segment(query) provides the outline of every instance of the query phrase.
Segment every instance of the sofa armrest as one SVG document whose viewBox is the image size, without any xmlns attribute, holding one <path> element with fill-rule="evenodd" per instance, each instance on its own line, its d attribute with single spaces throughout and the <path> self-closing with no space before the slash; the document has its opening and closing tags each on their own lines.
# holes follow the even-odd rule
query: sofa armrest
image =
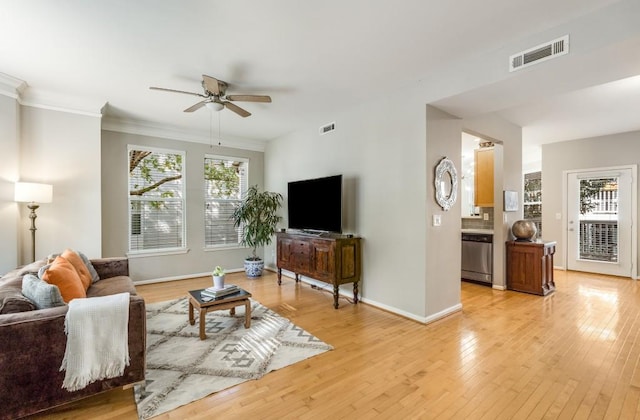
<svg viewBox="0 0 640 420">
<path fill-rule="evenodd" d="M 7 343 L 10 341 L 16 342 L 15 337 L 23 337 L 19 334 L 27 333 L 20 330 L 11 330 L 14 328 L 19 328 L 28 327 L 30 322 L 39 323 L 51 323 L 55 319 L 61 319 L 62 324 L 64 324 L 64 319 L 68 310 L 68 305 L 51 308 L 5 314 L 0 315 L 0 340 L 7 340 L 1 343 Z M 13 332 L 7 333 L 9 331 Z"/>
<path fill-rule="evenodd" d="M 126 367 L 123 376 L 94 382 L 83 389 L 71 392 L 62 388 L 65 372 L 59 370 L 63 359 L 66 347 L 66 335 L 64 331 L 64 324 L 67 306 L 53 308 L 0 316 L 0 342 L 2 346 L 0 353 L 0 403 L 0 420 L 15 419 L 101 392 L 144 380 L 145 366 L 146 330 L 146 316 L 144 299 L 138 296 L 130 296 L 128 337 L 130 361 L 130 365 Z"/>
<path fill-rule="evenodd" d="M 129 265 L 127 257 L 112 257 L 110 258 L 106 258 L 92 259 L 91 262 L 100 278 L 100 279 L 104 279 L 119 276 L 129 276 Z"/>
</svg>

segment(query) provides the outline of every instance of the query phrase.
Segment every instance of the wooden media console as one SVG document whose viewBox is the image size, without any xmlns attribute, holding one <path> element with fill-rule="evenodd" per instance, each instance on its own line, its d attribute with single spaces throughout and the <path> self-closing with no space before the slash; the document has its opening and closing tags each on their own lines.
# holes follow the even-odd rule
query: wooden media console
<svg viewBox="0 0 640 420">
<path fill-rule="evenodd" d="M 354 303 L 358 303 L 358 285 L 361 274 L 361 253 L 360 238 L 334 234 L 313 235 L 300 233 L 277 232 L 277 266 L 278 284 L 281 285 L 282 268 L 294 273 L 296 282 L 300 282 L 299 275 L 303 275 L 333 285 L 334 308 L 338 309 L 339 285 L 353 282 Z"/>
</svg>

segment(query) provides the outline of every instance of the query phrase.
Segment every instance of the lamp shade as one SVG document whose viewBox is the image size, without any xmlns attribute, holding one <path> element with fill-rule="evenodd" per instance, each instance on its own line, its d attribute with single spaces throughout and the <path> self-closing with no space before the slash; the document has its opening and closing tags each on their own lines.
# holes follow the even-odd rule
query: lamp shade
<svg viewBox="0 0 640 420">
<path fill-rule="evenodd" d="M 21 182 L 15 182 L 15 202 L 52 203 L 52 194 L 53 186 L 48 184 Z"/>
</svg>

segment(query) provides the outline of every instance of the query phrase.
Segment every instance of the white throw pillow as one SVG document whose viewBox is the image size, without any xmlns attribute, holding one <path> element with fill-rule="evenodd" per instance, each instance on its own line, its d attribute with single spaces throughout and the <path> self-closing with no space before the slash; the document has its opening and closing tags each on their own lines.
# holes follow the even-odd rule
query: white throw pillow
<svg viewBox="0 0 640 420">
<path fill-rule="evenodd" d="M 57 286 L 50 284 L 39 278 L 31 274 L 27 274 L 23 277 L 22 284 L 22 291 L 23 295 L 33 302 L 38 309 L 42 309 L 66 305 Z"/>
</svg>

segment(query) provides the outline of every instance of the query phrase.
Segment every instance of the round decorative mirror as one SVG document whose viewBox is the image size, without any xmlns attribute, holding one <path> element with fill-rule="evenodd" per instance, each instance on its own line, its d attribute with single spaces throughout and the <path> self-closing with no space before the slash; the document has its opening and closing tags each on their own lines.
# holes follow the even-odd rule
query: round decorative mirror
<svg viewBox="0 0 640 420">
<path fill-rule="evenodd" d="M 435 182 L 436 200 L 443 210 L 448 211 L 455 204 L 457 197 L 458 181 L 457 172 L 453 163 L 450 159 L 445 157 L 437 164 L 435 172 Z"/>
</svg>

